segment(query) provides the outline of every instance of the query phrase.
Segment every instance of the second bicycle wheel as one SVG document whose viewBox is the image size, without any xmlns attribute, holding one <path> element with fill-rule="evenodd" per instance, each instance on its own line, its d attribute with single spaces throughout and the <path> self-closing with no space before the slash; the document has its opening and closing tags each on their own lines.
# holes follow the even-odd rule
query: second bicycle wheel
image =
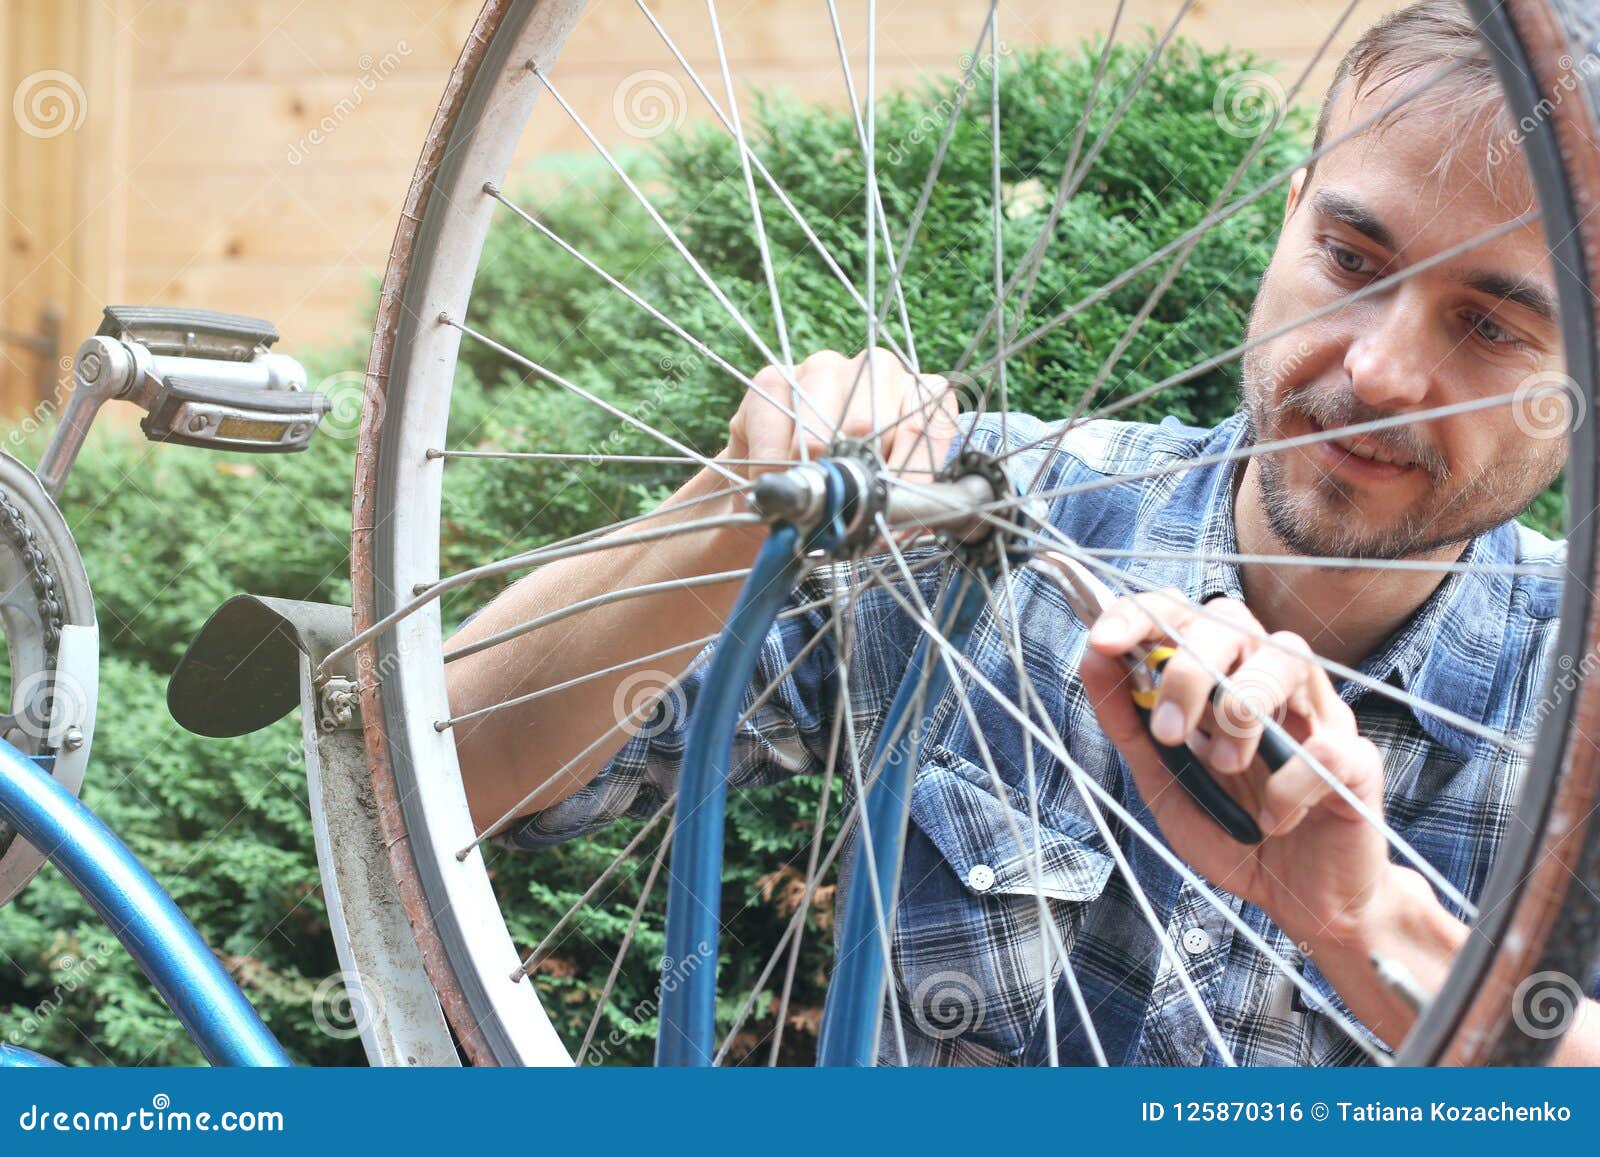
<svg viewBox="0 0 1600 1157">
<path fill-rule="evenodd" d="M 819 1016 L 827 937 L 849 862 L 874 745 L 914 644 L 928 635 L 951 680 L 920 742 L 900 907 L 878 915 L 893 966 L 878 1055 L 921 1063 L 1497 1063 L 1546 1061 L 1594 985 L 1597 765 L 1582 720 L 1592 718 L 1595 330 L 1588 271 L 1600 250 L 1592 20 L 1549 0 L 1427 1 L 1374 28 L 1355 3 L 1318 5 L 1326 21 L 1281 79 L 1252 56 L 1196 47 L 1190 3 L 1148 31 L 1108 3 L 1089 42 L 1028 49 L 1042 5 L 965 4 L 967 52 L 948 73 L 906 86 L 928 17 L 817 5 L 796 35 L 836 48 L 832 104 L 755 98 L 733 74 L 717 5 L 667 21 L 641 0 L 626 31 L 578 2 L 489 0 L 427 137 L 384 283 L 367 382 L 352 548 L 363 729 L 397 880 L 450 1024 L 474 1063 L 638 1060 L 665 988 L 717 958 L 660 961 L 675 765 L 715 632 L 688 628 L 723 616 L 750 562 L 681 570 L 683 541 L 759 543 L 744 499 L 755 476 L 798 464 L 814 451 L 719 454 L 736 406 L 752 391 L 815 435 L 817 452 L 856 460 L 888 507 L 848 548 L 816 553 L 773 632 L 745 701 L 723 904 L 718 1062 L 806 1060 Z M 1306 830 L 1230 850 L 1242 872 L 1174 854 L 1077 681 L 1085 633 L 1037 566 L 1064 551 L 1121 595 L 1174 585 L 1196 609 L 1170 668 L 1213 653 L 1220 628 L 1270 655 L 1291 623 L 1383 757 L 1382 807 L 1350 806 L 1364 851 L 1411 873 L 1439 939 L 1426 963 L 1384 958 L 1375 977 L 1357 976 L 1298 914 L 1322 903 L 1274 857 Z M 1001 487 L 973 516 L 1010 549 L 989 555 L 894 520 L 895 501 L 923 484 L 918 461 L 875 456 L 876 438 L 955 399 L 962 469 Z M 885 348 L 854 371 L 871 398 L 897 365 L 917 383 L 907 407 L 844 428 L 799 385 L 808 353 Z M 650 48 L 597 86 L 590 62 L 567 69 L 562 47 L 596 20 Z M 941 591 L 978 566 L 987 603 L 967 647 L 936 637 Z M 453 636 L 462 619 L 528 572 L 513 618 Z M 512 169 L 533 137 L 576 140 L 592 160 Z M 1277 718 L 1269 687 L 1242 732 L 1272 731 L 1328 776 Z M 636 150 L 613 152 L 583 95 L 597 91 Z M 1353 41 L 1321 121 L 1297 109 Z M 1404 1032 L 1366 1022 L 1354 1006 L 1417 1010 Z M 1251 607 L 1254 624 L 1202 605 L 1217 594 Z M 678 131 L 691 103 L 705 125 Z"/>
</svg>

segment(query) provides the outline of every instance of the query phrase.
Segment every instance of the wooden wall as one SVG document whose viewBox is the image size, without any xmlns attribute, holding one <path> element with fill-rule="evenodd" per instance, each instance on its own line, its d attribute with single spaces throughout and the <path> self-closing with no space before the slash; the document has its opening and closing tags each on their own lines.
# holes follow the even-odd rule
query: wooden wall
<svg viewBox="0 0 1600 1157">
<path fill-rule="evenodd" d="M 370 284 L 381 269 L 411 168 L 443 82 L 478 8 L 472 0 L 0 0 L 0 95 L 13 99 L 0 139 L 0 330 L 31 330 L 47 305 L 64 311 L 65 355 L 93 329 L 105 302 L 169 303 L 261 314 L 279 323 L 288 350 L 362 331 Z M 598 134 L 613 145 L 637 139 L 628 99 L 666 92 L 671 115 L 704 116 L 704 106 L 631 0 L 599 0 L 570 43 L 555 80 Z M 802 97 L 842 99 L 838 60 L 822 0 L 724 0 L 718 11 L 735 75 L 750 86 L 785 86 Z M 1309 60 L 1346 0 L 1303 0 L 1280 6 L 1241 0 L 1198 0 L 1183 27 L 1202 43 L 1243 45 L 1278 60 L 1286 85 Z M 878 41 L 880 88 L 930 72 L 950 73 L 973 44 L 984 5 L 978 0 L 880 0 Z M 1010 0 L 1002 6 L 1002 40 L 1011 46 L 1067 41 L 1102 30 L 1112 5 L 1060 0 Z M 716 58 L 701 0 L 656 0 L 651 6 L 720 99 Z M 0 344 L 0 404 L 16 413 L 37 401 L 34 358 L 15 344 Z M 554 105 L 541 110 L 524 146 L 529 157 L 587 146 Z M 1131 0 L 1123 30 L 1170 22 L 1180 0 Z M 859 85 L 865 54 L 865 3 L 840 0 Z M 1345 44 L 1392 2 L 1360 3 L 1335 44 Z M 1315 73 L 1306 96 L 1320 97 L 1338 50 Z"/>
</svg>

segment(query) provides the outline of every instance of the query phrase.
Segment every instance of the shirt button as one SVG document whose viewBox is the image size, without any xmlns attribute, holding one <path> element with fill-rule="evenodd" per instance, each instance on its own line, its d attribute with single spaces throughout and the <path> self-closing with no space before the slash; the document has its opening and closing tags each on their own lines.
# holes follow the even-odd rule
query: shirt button
<svg viewBox="0 0 1600 1157">
<path fill-rule="evenodd" d="M 1193 927 L 1184 932 L 1182 938 L 1182 944 L 1185 950 L 1192 955 L 1199 955 L 1208 949 L 1211 944 L 1211 937 L 1203 928 Z"/>
<path fill-rule="evenodd" d="M 996 878 L 994 871 L 990 866 L 983 864 L 976 864 L 969 871 L 967 875 L 967 885 L 975 891 L 984 892 L 993 887 Z"/>
</svg>

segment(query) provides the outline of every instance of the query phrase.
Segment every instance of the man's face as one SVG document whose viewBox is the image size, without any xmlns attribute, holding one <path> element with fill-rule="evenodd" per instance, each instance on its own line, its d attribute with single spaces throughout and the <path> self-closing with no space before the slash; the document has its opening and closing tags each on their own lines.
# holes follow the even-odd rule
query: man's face
<svg viewBox="0 0 1600 1157">
<path fill-rule="evenodd" d="M 1409 414 L 1548 384 L 1564 369 L 1547 251 L 1536 220 L 1435 265 L 1390 288 L 1263 342 L 1243 358 L 1243 402 L 1260 442 Z M 1403 558 L 1458 544 L 1515 516 L 1556 477 L 1566 456 L 1566 401 L 1538 391 L 1518 402 L 1259 456 L 1248 473 L 1275 534 L 1293 551 L 1332 556 Z M 1484 235 L 1534 209 L 1517 150 L 1496 139 L 1495 120 L 1445 112 L 1404 114 L 1325 153 L 1309 178 L 1297 173 L 1280 239 L 1253 308 L 1248 334 L 1253 341 L 1386 277 Z M 1347 85 L 1335 104 L 1327 137 L 1331 141 L 1396 98 L 1393 87 L 1352 100 Z M 1510 154 L 1490 174 L 1484 157 Z M 1442 165 L 1449 144 L 1460 146 Z"/>
</svg>

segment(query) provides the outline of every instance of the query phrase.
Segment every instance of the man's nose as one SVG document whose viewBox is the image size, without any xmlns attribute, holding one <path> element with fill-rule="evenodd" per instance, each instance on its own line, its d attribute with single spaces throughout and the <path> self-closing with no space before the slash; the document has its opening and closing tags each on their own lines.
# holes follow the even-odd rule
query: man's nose
<svg viewBox="0 0 1600 1157">
<path fill-rule="evenodd" d="M 1371 407 L 1387 409 L 1420 405 L 1428 396 L 1441 362 L 1426 324 L 1426 314 L 1419 304 L 1402 292 L 1381 297 L 1360 320 L 1359 329 L 1347 349 L 1344 364 L 1356 397 Z"/>
</svg>

